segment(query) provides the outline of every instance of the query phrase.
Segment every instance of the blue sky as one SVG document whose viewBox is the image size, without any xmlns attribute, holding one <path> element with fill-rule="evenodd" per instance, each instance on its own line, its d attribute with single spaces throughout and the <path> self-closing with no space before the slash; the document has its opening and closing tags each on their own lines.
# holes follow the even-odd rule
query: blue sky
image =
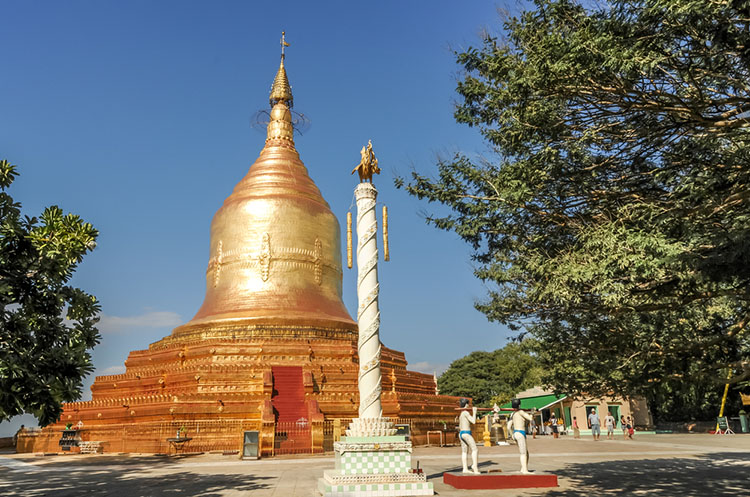
<svg viewBox="0 0 750 497">
<path fill-rule="evenodd" d="M 278 66 L 280 32 L 285 29 L 288 43 L 286 66 L 295 97 L 295 109 L 310 118 L 313 126 L 295 140 L 302 159 L 344 228 L 357 179 L 349 174 L 358 161 L 360 148 L 371 138 L 383 172 L 375 180 L 381 202 L 389 206 L 391 262 L 380 264 L 382 329 L 381 338 L 386 346 L 404 351 L 412 369 L 440 373 L 452 361 L 475 350 L 493 350 L 504 345 L 510 332 L 488 321 L 472 306 L 487 290 L 473 275 L 469 248 L 452 233 L 441 232 L 425 224 L 423 214 L 440 208 L 417 201 L 393 186 L 393 177 L 417 170 L 428 175 L 435 171 L 436 157 L 461 152 L 475 157 L 492 155 L 475 130 L 454 123 L 455 84 L 460 73 L 452 51 L 478 44 L 482 30 L 499 31 L 498 7 L 518 11 L 515 1 L 250 2 L 232 1 L 4 1 L 0 6 L 2 25 L 0 96 L 0 156 L 19 166 L 20 176 L 10 190 L 27 215 L 36 215 L 52 203 L 83 217 L 101 231 L 97 247 L 79 268 L 72 283 L 96 295 L 102 304 L 101 343 L 93 352 L 96 374 L 122 373 L 128 351 L 143 349 L 192 317 L 203 301 L 211 218 L 260 153 L 266 133 L 250 127 L 252 114 L 268 107 L 268 91 Z M 356 309 L 355 271 L 344 270 L 344 300 L 352 315 Z M 90 398 L 91 377 L 82 398 Z"/>
</svg>

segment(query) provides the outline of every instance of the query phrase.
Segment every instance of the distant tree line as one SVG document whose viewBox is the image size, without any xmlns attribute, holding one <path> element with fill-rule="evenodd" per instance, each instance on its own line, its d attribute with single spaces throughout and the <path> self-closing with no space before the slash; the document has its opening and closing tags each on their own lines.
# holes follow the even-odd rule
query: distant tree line
<svg viewBox="0 0 750 497">
<path fill-rule="evenodd" d="M 521 343 L 512 342 L 502 348 L 492 352 L 476 351 L 452 362 L 450 366 L 438 379 L 438 386 L 441 394 L 471 397 L 476 406 L 490 407 L 495 403 L 502 404 L 511 400 L 516 393 L 541 384 L 542 368 L 537 358 L 529 352 L 533 346 L 528 340 Z"/>
</svg>

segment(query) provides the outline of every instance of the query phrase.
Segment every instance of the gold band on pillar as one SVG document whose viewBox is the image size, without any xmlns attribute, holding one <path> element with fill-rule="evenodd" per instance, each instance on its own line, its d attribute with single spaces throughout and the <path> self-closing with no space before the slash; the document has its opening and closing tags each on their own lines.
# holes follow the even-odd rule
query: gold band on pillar
<svg viewBox="0 0 750 497">
<path fill-rule="evenodd" d="M 389 253 L 388 230 L 388 214 L 387 207 L 383 206 L 383 234 L 384 256 L 384 261 L 390 261 Z"/>
<path fill-rule="evenodd" d="M 348 211 L 347 216 L 347 267 L 351 270 L 353 262 L 352 251 L 352 213 Z"/>
</svg>

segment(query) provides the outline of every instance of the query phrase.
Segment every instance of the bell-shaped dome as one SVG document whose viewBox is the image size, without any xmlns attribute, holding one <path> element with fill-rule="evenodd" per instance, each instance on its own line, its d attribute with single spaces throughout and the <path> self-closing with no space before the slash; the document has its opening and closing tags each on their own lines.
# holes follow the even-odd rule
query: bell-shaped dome
<svg viewBox="0 0 750 497">
<path fill-rule="evenodd" d="M 329 206 L 310 177 L 294 146 L 292 117 L 289 107 L 293 98 L 282 60 L 271 91 L 272 107 L 265 145 L 258 158 L 215 215 L 211 227 L 210 256 L 206 276 L 206 294 L 204 302 L 192 321 L 173 330 L 173 337 L 205 332 L 207 328 L 229 331 L 235 336 L 258 328 L 275 329 L 275 334 L 309 335 L 319 328 L 325 337 L 338 332 L 356 333 L 356 324 L 347 312 L 342 300 L 342 272 L 340 226 Z"/>
</svg>

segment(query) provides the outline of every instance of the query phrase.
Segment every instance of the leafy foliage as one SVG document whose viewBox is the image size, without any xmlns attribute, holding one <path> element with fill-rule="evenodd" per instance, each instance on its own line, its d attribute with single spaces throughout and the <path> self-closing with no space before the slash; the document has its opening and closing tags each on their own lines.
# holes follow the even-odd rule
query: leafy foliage
<svg viewBox="0 0 750 497">
<path fill-rule="evenodd" d="M 528 351 L 531 347 L 530 340 L 519 343 L 511 342 L 503 348 L 492 352 L 476 351 L 452 362 L 449 368 L 438 378 L 438 386 L 442 394 L 466 397 L 472 397 L 474 405 L 490 407 L 494 403 L 502 404 L 507 402 L 517 393 L 540 384 L 542 371 L 537 359 Z"/>
<path fill-rule="evenodd" d="M 98 231 L 73 214 L 65 214 L 57 206 L 47 207 L 39 218 L 21 217 L 20 207 L 6 191 L 17 175 L 16 167 L 3 160 L 0 164 L 0 292 L 2 311 L 0 317 L 0 422 L 25 412 L 34 414 L 42 426 L 57 421 L 61 413 L 61 403 L 80 398 L 83 378 L 93 370 L 88 350 L 98 343 L 99 336 L 95 326 L 100 308 L 96 298 L 66 284 L 85 254 L 94 248 Z"/>
<path fill-rule="evenodd" d="M 719 389 L 731 369 L 733 385 L 750 379 L 750 342 L 747 331 L 750 314 L 750 168 L 750 2 L 679 0 L 615 0 L 590 10 L 568 0 L 536 0 L 535 9 L 505 23 L 506 40 L 486 36 L 481 46 L 456 55 L 465 72 L 458 86 L 457 121 L 477 128 L 498 154 L 495 159 L 476 163 L 462 155 L 439 163 L 437 179 L 414 174 L 406 189 L 414 196 L 450 206 L 452 214 L 427 219 L 438 228 L 454 231 L 475 248 L 476 276 L 495 285 L 478 308 L 491 319 L 521 328 L 538 338 L 547 381 L 561 391 L 667 398 L 696 385 Z"/>
</svg>

